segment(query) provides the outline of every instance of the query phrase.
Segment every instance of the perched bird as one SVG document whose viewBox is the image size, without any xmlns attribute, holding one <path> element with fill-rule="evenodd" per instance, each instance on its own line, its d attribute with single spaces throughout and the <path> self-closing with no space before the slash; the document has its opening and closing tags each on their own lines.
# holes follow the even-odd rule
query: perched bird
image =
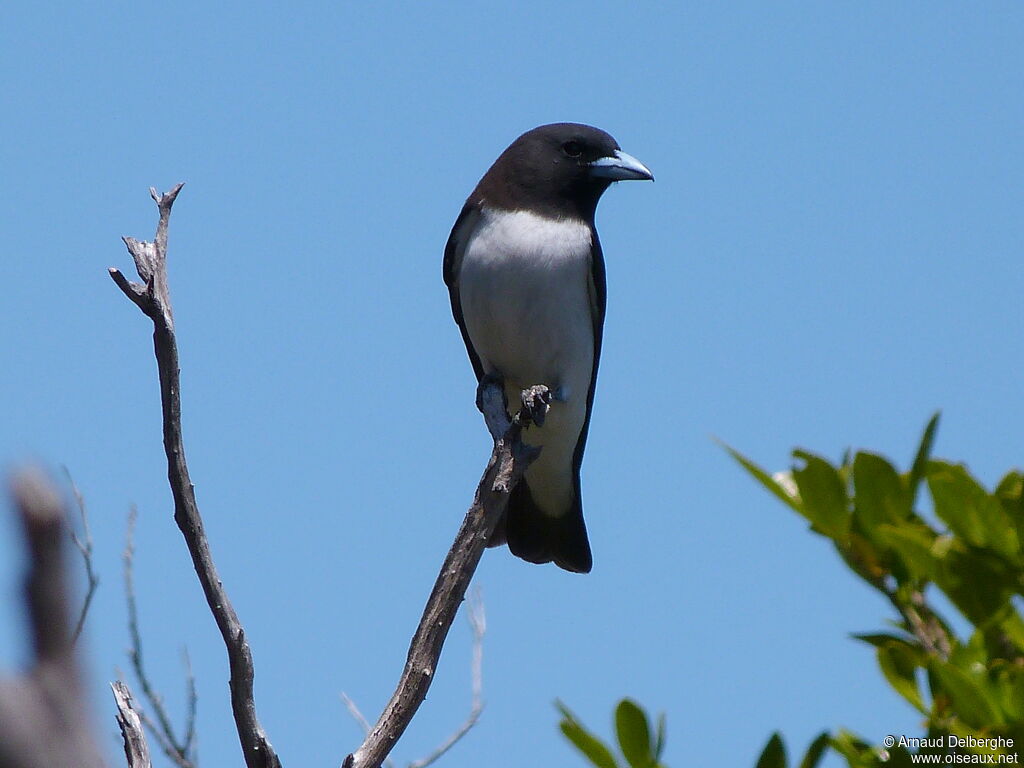
<svg viewBox="0 0 1024 768">
<path fill-rule="evenodd" d="M 654 180 L 650 171 L 637 159 L 621 151 L 616 141 L 604 131 L 581 124 L 559 123 L 538 127 L 520 136 L 499 156 L 468 198 L 452 230 L 445 250 L 443 272 L 455 321 L 459 327 L 478 381 L 495 380 L 503 385 L 510 415 L 524 405 L 533 418 L 523 440 L 543 449 L 514 490 L 504 516 L 488 546 L 507 544 L 514 555 L 535 563 L 554 562 L 563 569 L 585 573 L 591 571 L 592 559 L 581 504 L 580 471 L 592 409 L 606 304 L 605 268 L 594 220 L 597 201 L 614 180 Z"/>
</svg>

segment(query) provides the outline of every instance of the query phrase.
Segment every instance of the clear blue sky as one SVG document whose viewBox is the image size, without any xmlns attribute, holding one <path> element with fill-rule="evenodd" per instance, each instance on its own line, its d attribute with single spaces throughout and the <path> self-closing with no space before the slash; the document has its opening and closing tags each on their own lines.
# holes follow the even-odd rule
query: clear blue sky
<svg viewBox="0 0 1024 768">
<path fill-rule="evenodd" d="M 657 183 L 618 185 L 597 212 L 610 282 L 605 348 L 584 474 L 585 506 L 596 560 L 586 578 L 488 551 L 477 575 L 487 606 L 484 720 L 446 760 L 446 766 L 582 765 L 556 731 L 555 696 L 605 733 L 614 701 L 627 694 L 668 715 L 671 766 L 749 766 L 774 728 L 802 748 L 820 728 L 845 725 L 872 739 L 917 731 L 917 715 L 886 689 L 869 650 L 847 634 L 879 628 L 889 612 L 798 519 L 750 482 L 711 440 L 714 434 L 771 468 L 784 468 L 797 444 L 837 458 L 848 445 L 882 450 L 905 466 L 930 413 L 943 409 L 937 453 L 965 461 L 988 484 L 1021 459 L 1024 250 L 1024 5 L 997 3 L 464 4 L 70 3 L 48 9 L 22 0 L 0 10 L 0 270 L 0 463 L 36 458 L 70 468 L 89 502 L 102 582 L 85 640 L 109 755 L 119 761 L 107 681 L 127 660 L 119 557 L 129 504 L 140 507 L 137 577 L 148 663 L 174 712 L 182 706 L 179 648 L 189 646 L 200 687 L 201 759 L 206 766 L 242 764 L 229 718 L 225 657 L 172 518 L 159 430 L 158 394 L 149 323 L 106 277 L 107 266 L 131 267 L 119 236 L 151 237 L 156 214 L 145 190 L 187 181 L 171 222 L 171 281 L 179 337 L 188 457 L 216 559 L 254 646 L 259 713 L 286 766 L 334 766 L 362 737 L 338 699 L 344 689 L 373 720 L 393 688 L 423 603 L 485 463 L 489 440 L 473 404 L 474 382 L 440 276 L 443 245 L 464 198 L 491 161 L 520 131 L 565 119 L 599 125 L 656 172 Z M 428 701 L 394 754 L 402 762 L 422 756 L 462 720 L 469 703 L 469 630 L 457 621 Z M 9 669 L 23 660 L 17 544 L 9 521 L 0 524 L 0 658 Z"/>
</svg>

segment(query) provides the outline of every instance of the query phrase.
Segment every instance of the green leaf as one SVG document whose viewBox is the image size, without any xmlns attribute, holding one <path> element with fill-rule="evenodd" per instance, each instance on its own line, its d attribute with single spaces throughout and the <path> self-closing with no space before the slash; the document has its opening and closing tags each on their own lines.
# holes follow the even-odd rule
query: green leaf
<svg viewBox="0 0 1024 768">
<path fill-rule="evenodd" d="M 987 665 L 988 657 L 984 633 L 980 630 L 975 630 L 965 642 L 959 642 L 954 645 L 946 661 L 962 669 L 970 669 L 977 665 Z"/>
<path fill-rule="evenodd" d="M 1008 473 L 999 483 L 994 494 L 999 500 L 1009 518 L 1013 521 L 1017 531 L 1018 541 L 1024 541 L 1024 473 L 1015 470 Z"/>
<path fill-rule="evenodd" d="M 844 540 L 849 531 L 850 523 L 845 487 L 836 469 L 824 459 L 805 451 L 797 450 L 792 453 L 795 458 L 804 462 L 804 466 L 799 469 L 794 468 L 793 477 L 799 489 L 804 514 L 813 524 L 816 530 L 837 541 Z"/>
<path fill-rule="evenodd" d="M 939 560 L 939 570 L 935 581 L 962 613 L 978 627 L 1000 615 L 1008 604 L 1009 598 L 1016 582 L 1014 573 L 1007 570 L 1005 562 L 986 550 L 965 548 L 961 545 L 950 548 Z"/>
<path fill-rule="evenodd" d="M 882 554 L 871 540 L 851 530 L 845 542 L 834 542 L 836 549 L 849 567 L 871 585 L 877 589 L 880 580 L 889 572 L 882 562 Z"/>
<path fill-rule="evenodd" d="M 666 717 L 664 713 L 660 713 L 658 717 L 654 750 L 654 758 L 659 762 L 662 756 L 666 741 Z"/>
<path fill-rule="evenodd" d="M 896 635 L 884 633 L 855 633 L 850 635 L 851 638 L 868 644 L 876 648 L 886 645 L 891 642 L 899 642 L 909 644 L 907 640 Z"/>
<path fill-rule="evenodd" d="M 845 758 L 850 768 L 909 768 L 912 764 L 906 751 L 899 747 L 888 750 L 888 758 L 882 759 L 880 750 L 849 731 L 841 730 L 830 738 L 830 747 Z"/>
<path fill-rule="evenodd" d="M 962 465 L 934 461 L 929 463 L 928 483 L 934 502 L 936 514 L 960 537 L 973 546 L 981 548 L 989 548 L 1006 557 L 1016 558 L 1019 548 L 1017 533 L 999 499 L 989 494 L 969 473 Z"/>
<path fill-rule="evenodd" d="M 1024 721 L 1024 668 L 1011 663 L 997 665 L 996 686 L 1002 708 L 1011 720 Z"/>
<path fill-rule="evenodd" d="M 802 515 L 804 514 L 799 497 L 791 493 L 764 470 L 727 444 L 721 443 L 727 452 L 756 479 L 775 496 L 792 509 Z"/>
<path fill-rule="evenodd" d="M 830 742 L 830 746 L 837 752 L 846 758 L 850 766 L 858 766 L 861 764 L 860 759 L 870 748 L 868 744 L 854 734 L 842 729 L 839 733 L 831 737 Z"/>
<path fill-rule="evenodd" d="M 830 743 L 830 734 L 826 731 L 818 735 L 810 745 L 804 757 L 797 768 L 816 768 L 824 754 Z"/>
<path fill-rule="evenodd" d="M 756 768 L 786 768 L 787 764 L 786 751 L 780 735 L 776 730 L 772 735 L 766 744 L 756 764 Z"/>
<path fill-rule="evenodd" d="M 920 645 L 916 639 L 911 639 L 901 636 L 883 633 L 876 634 L 857 634 L 851 635 L 852 638 L 871 645 L 877 649 L 895 647 L 899 649 L 903 656 L 918 666 L 925 666 L 928 659 L 927 653 Z"/>
<path fill-rule="evenodd" d="M 897 472 L 885 458 L 871 453 L 861 452 L 856 455 L 853 465 L 853 480 L 855 492 L 855 513 L 864 528 L 864 533 L 871 537 L 876 526 L 885 523 L 897 524 L 909 516 L 910 510 L 909 495 L 902 479 Z"/>
<path fill-rule="evenodd" d="M 1012 609 L 1012 603 L 1010 606 L 1011 610 L 1008 611 L 1006 616 L 1000 621 L 999 626 L 1002 633 L 1008 639 L 1016 646 L 1018 656 L 1024 655 L 1024 618 L 1018 613 Z M 1021 719 L 1024 720 L 1024 714 Z"/>
<path fill-rule="evenodd" d="M 906 649 L 904 643 L 890 643 L 877 648 L 877 660 L 884 675 L 891 686 L 913 706 L 921 712 L 927 714 L 923 700 L 919 691 L 915 675 L 918 667 L 918 655 Z"/>
<path fill-rule="evenodd" d="M 631 699 L 622 699 L 616 708 L 615 717 L 616 730 L 620 748 L 631 768 L 651 768 L 655 761 L 652 751 L 650 730 L 645 712 Z"/>
<path fill-rule="evenodd" d="M 928 667 L 938 682 L 942 691 L 951 701 L 952 712 L 964 723 L 973 728 L 984 729 L 1003 724 L 1003 719 L 998 707 L 990 701 L 981 681 L 975 680 L 973 676 L 951 664 L 935 661 Z"/>
<path fill-rule="evenodd" d="M 599 739 L 583 727 L 573 713 L 560 700 L 555 703 L 563 718 L 560 724 L 561 731 L 572 744 L 589 759 L 592 764 L 598 768 L 618 768 L 616 761 L 608 747 Z"/>
<path fill-rule="evenodd" d="M 1019 512 L 1024 513 L 1024 473 L 1017 470 L 1012 470 L 1005 475 L 996 488 L 995 495 L 1005 502 L 1012 504 Z"/>
<path fill-rule="evenodd" d="M 936 412 L 929 421 L 923 434 L 922 439 L 914 459 L 908 480 L 908 487 L 910 494 L 910 503 L 912 509 L 915 504 L 917 491 L 920 483 L 926 475 L 928 463 L 940 419 L 940 412 Z"/>
<path fill-rule="evenodd" d="M 937 536 L 931 529 L 919 523 L 906 521 L 898 525 L 883 524 L 878 526 L 875 533 L 877 539 L 884 545 L 895 552 L 911 575 L 919 579 L 934 579 L 937 568 L 935 547 Z"/>
</svg>

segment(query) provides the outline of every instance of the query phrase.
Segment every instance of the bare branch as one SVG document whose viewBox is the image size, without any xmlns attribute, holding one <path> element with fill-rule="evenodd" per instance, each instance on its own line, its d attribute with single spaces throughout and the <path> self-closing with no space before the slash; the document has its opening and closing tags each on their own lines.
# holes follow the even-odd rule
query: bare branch
<svg viewBox="0 0 1024 768">
<path fill-rule="evenodd" d="M 365 735 L 370 734 L 371 726 L 356 704 L 345 692 L 341 692 L 341 697 L 353 719 L 360 725 Z M 389 757 L 383 761 L 384 768 L 394 768 L 394 763 Z"/>
<path fill-rule="evenodd" d="M 428 756 L 410 763 L 409 768 L 426 768 L 441 757 L 476 725 L 483 710 L 482 689 L 482 663 L 483 639 L 486 629 L 486 620 L 479 588 L 475 588 L 466 601 L 467 616 L 473 635 L 473 648 L 471 668 L 472 684 L 472 700 L 470 712 L 466 719 L 452 735 Z"/>
<path fill-rule="evenodd" d="M 196 721 L 198 697 L 196 687 L 195 679 L 187 647 L 181 649 L 186 672 L 186 695 L 188 703 L 188 709 L 186 719 L 185 735 L 182 745 L 182 755 L 191 755 L 192 764 L 196 764 Z"/>
<path fill-rule="evenodd" d="M 190 752 L 190 744 L 194 735 L 195 692 L 190 665 L 187 664 L 189 685 L 189 712 L 185 739 L 178 740 L 161 696 L 154 688 L 146 672 L 143 659 L 141 633 L 139 629 L 137 604 L 134 583 L 134 533 L 138 515 L 137 508 L 133 505 L 129 510 L 125 547 L 123 552 L 124 584 L 128 616 L 128 624 L 131 646 L 128 653 L 136 679 L 140 685 L 144 696 L 155 714 L 156 722 L 152 721 L 141 707 L 137 710 L 142 722 L 158 742 L 170 760 L 181 768 L 195 768 L 195 758 Z"/>
<path fill-rule="evenodd" d="M 473 635 L 473 656 L 471 666 L 472 688 L 472 711 L 482 711 L 483 707 L 482 693 L 483 687 L 483 641 L 486 630 L 486 617 L 484 604 L 480 587 L 474 589 L 467 604 L 468 611 L 467 616 Z"/>
<path fill-rule="evenodd" d="M 442 756 L 470 730 L 478 721 L 483 708 L 482 695 L 482 662 L 483 638 L 486 631 L 486 622 L 483 602 L 478 587 L 470 595 L 466 601 L 467 617 L 472 633 L 473 650 L 471 658 L 472 698 L 470 713 L 458 729 L 427 756 L 410 763 L 408 768 L 426 768 Z M 346 693 L 342 692 L 341 697 L 353 719 L 360 725 L 366 735 L 372 730 L 370 725 L 356 704 Z M 385 768 L 393 768 L 393 762 L 388 758 L 383 761 Z"/>
<path fill-rule="evenodd" d="M 132 707 L 132 696 L 126 684 L 121 681 L 115 681 L 111 686 L 118 712 L 116 720 L 121 731 L 124 748 L 129 768 L 151 768 L 150 754 L 139 715 Z"/>
<path fill-rule="evenodd" d="M 370 725 L 354 701 L 343 691 L 340 695 L 345 705 L 353 719 L 358 723 L 363 730 L 365 734 L 369 734 L 370 729 Z"/>
<path fill-rule="evenodd" d="M 895 591 L 883 590 L 895 608 L 900 614 L 911 631 L 928 653 L 944 661 L 948 659 L 952 646 L 952 641 L 939 619 L 927 604 L 921 591 L 915 590 L 910 594 L 910 603 L 900 599 Z"/>
<path fill-rule="evenodd" d="M 150 195 L 158 205 L 159 219 L 154 242 L 140 241 L 130 237 L 122 238 L 134 260 L 138 274 L 144 280 L 143 284 L 128 281 L 115 267 L 109 269 L 112 278 L 125 295 L 140 307 L 143 312 L 157 323 L 164 323 L 172 333 L 173 321 L 166 270 L 166 261 L 169 219 L 172 207 L 183 185 L 179 183 L 164 195 L 159 195 L 154 188 L 150 187 Z"/>
<path fill-rule="evenodd" d="M 178 184 L 163 196 L 149 190 L 159 209 L 159 219 L 154 242 L 143 242 L 130 238 L 123 238 L 143 283 L 130 282 L 115 268 L 110 269 L 111 277 L 121 290 L 154 322 L 154 346 L 160 381 L 164 445 L 168 463 L 168 477 L 174 499 L 175 520 L 184 537 L 206 599 L 226 647 L 230 670 L 230 686 L 233 715 L 247 768 L 279 768 L 280 762 L 257 717 L 253 687 L 254 669 L 252 655 L 241 624 L 216 569 L 187 468 L 181 425 L 179 362 L 166 270 L 169 215 L 182 185 Z"/>
<path fill-rule="evenodd" d="M 954 642 L 936 613 L 926 602 L 923 591 L 927 583 L 919 584 L 907 594 L 902 594 L 898 588 L 889 584 L 884 577 L 867 575 L 862 574 L 866 581 L 887 598 L 903 620 L 907 631 L 917 640 L 927 653 L 943 661 L 947 660 L 953 646 Z"/>
<path fill-rule="evenodd" d="M 484 380 L 478 398 L 494 443 L 492 453 L 469 510 L 444 561 L 411 643 L 407 661 L 395 691 L 376 724 L 361 746 L 344 760 L 343 768 L 378 768 L 403 733 L 425 697 L 433 678 L 444 641 L 488 540 L 493 533 L 507 506 L 511 491 L 539 450 L 521 443 L 520 418 L 510 422 L 505 410 L 504 397 L 499 384 Z"/>
<path fill-rule="evenodd" d="M 72 529 L 71 534 L 72 541 L 82 556 L 86 572 L 87 589 L 83 604 L 73 634 L 73 643 L 77 641 L 83 629 L 86 618 L 99 582 L 93 567 L 93 543 L 84 498 L 74 481 L 66 465 L 63 470 L 74 495 L 79 513 L 83 533 L 81 539 Z"/>
<path fill-rule="evenodd" d="M 140 706 L 137 711 L 145 730 L 154 737 L 164 754 L 176 765 L 181 765 L 182 756 L 174 744 L 169 739 L 169 737 L 157 723 L 156 724 Z"/>
<path fill-rule="evenodd" d="M 34 665 L 23 678 L 0 681 L 0 768 L 47 768 L 52 766 L 71 765 L 87 768 L 102 768 L 103 762 L 91 734 L 84 692 L 75 656 L 69 606 L 70 592 L 64 557 L 66 512 L 56 491 L 38 470 L 26 470 L 13 478 L 12 488 L 30 558 L 25 590 L 34 648 Z"/>
</svg>

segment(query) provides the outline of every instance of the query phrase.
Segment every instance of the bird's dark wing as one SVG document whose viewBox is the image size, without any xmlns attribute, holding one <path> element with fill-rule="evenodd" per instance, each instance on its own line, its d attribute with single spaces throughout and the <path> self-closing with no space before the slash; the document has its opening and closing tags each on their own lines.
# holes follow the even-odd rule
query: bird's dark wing
<svg viewBox="0 0 1024 768">
<path fill-rule="evenodd" d="M 475 230 L 480 218 L 480 204 L 467 202 L 453 226 L 445 248 L 443 267 L 443 279 L 449 290 L 452 313 L 461 333 L 478 382 L 483 376 L 483 369 L 479 357 L 474 349 L 464 320 L 460 301 L 458 279 L 464 253 L 469 240 Z"/>
<path fill-rule="evenodd" d="M 573 459 L 577 504 L 580 504 L 580 471 L 592 413 L 598 369 L 602 345 L 607 296 L 605 266 L 601 247 L 596 230 L 591 226 L 592 237 L 591 264 L 589 287 L 594 343 L 593 365 L 589 389 L 587 395 L 586 417 L 577 442 Z"/>
</svg>

